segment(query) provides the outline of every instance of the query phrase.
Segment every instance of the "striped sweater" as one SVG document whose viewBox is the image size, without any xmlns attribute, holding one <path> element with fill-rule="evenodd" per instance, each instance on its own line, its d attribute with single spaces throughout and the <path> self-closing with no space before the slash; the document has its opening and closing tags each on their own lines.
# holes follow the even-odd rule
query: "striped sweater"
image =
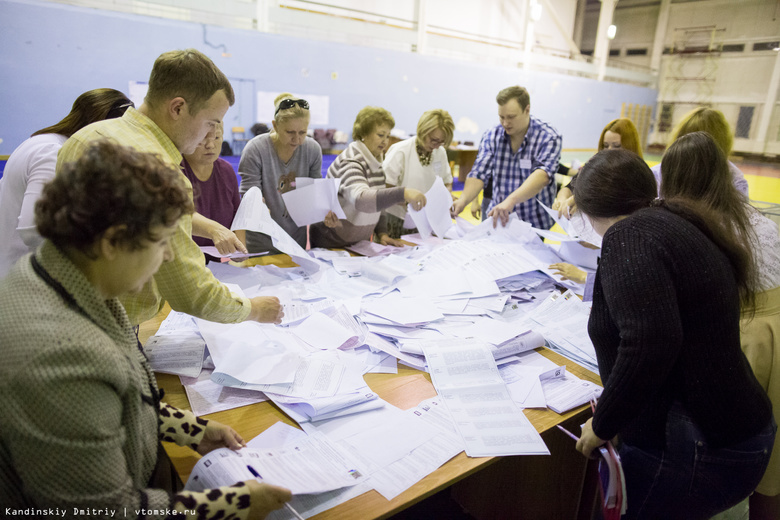
<svg viewBox="0 0 780 520">
<path fill-rule="evenodd" d="M 341 247 L 370 239 L 372 233 L 380 234 L 386 231 L 381 211 L 404 201 L 404 187 L 385 188 L 385 177 L 381 164 L 361 141 L 353 141 L 336 159 L 328 169 L 327 177 L 341 180 L 338 196 L 341 205 L 347 218 L 341 220 L 342 226 L 338 228 L 328 228 L 321 222 L 310 227 L 310 238 L 312 247 Z"/>
</svg>

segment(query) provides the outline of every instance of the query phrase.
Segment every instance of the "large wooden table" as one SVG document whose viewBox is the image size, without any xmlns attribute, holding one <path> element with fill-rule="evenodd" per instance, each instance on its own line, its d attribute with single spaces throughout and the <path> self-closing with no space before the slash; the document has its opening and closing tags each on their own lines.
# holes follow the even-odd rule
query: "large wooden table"
<svg viewBox="0 0 780 520">
<path fill-rule="evenodd" d="M 475 517 L 481 520 L 494 520 L 502 518 L 565 519 L 591 519 L 595 491 L 588 462 L 574 448 L 574 442 L 554 427 L 560 423 L 575 433 L 590 415 L 590 410 L 584 406 L 563 415 L 548 410 L 526 409 L 525 413 L 547 444 L 552 456 L 529 456 L 470 458 L 463 452 L 395 498 L 389 501 L 373 490 L 313 517 L 317 519 L 360 520 L 386 518 L 446 488 L 451 488 L 452 496 Z M 381 398 L 402 409 L 414 407 L 422 400 L 435 396 L 436 392 L 427 373 L 399 365 L 397 374 L 365 374 L 366 382 Z M 248 441 L 278 421 L 298 426 L 269 401 L 207 415 L 206 417 L 230 425 Z M 174 406 L 190 410 L 186 394 L 177 376 L 157 374 L 158 385 L 165 391 L 164 400 Z M 199 455 L 189 449 L 166 443 L 166 449 L 183 480 L 187 479 Z M 539 352 L 578 377 L 601 383 L 593 373 L 545 348 L 539 348 Z M 170 310 L 167 306 L 155 318 L 141 325 L 138 338 L 144 343 L 154 333 Z M 286 265 L 283 260 L 262 257 L 256 263 Z"/>
</svg>

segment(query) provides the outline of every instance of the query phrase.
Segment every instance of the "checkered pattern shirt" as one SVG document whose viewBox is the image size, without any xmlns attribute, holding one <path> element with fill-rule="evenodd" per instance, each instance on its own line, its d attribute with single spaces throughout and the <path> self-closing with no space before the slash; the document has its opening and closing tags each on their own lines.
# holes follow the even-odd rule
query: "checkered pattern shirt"
<svg viewBox="0 0 780 520">
<path fill-rule="evenodd" d="M 526 135 L 516 154 L 512 152 L 510 139 L 501 125 L 486 131 L 481 140 L 477 157 L 468 176 L 476 178 L 484 182 L 493 178 L 493 195 L 488 211 L 504 200 L 522 184 L 535 170 L 540 169 L 545 171 L 550 181 L 537 196 L 515 206 L 515 212 L 519 218 L 530 223 L 537 228 L 548 229 L 553 225 L 553 221 L 536 201 L 536 197 L 547 206 L 552 206 L 556 192 L 553 174 L 557 171 L 561 151 L 562 137 L 553 127 L 538 119 L 531 117 Z"/>
<path fill-rule="evenodd" d="M 192 216 L 186 216 L 179 220 L 178 227 L 170 242 L 176 258 L 163 264 L 153 278 L 139 293 L 126 295 L 121 298 L 132 324 L 138 324 L 155 316 L 167 300 L 172 309 L 211 321 L 226 323 L 240 322 L 247 318 L 252 307 L 248 298 L 236 296 L 206 268 L 203 254 L 192 239 Z M 130 107 L 121 118 L 102 121 L 87 126 L 67 140 L 58 155 L 57 172 L 61 170 L 63 164 L 77 160 L 85 151 L 90 142 L 100 139 L 109 139 L 120 144 L 132 147 L 139 151 L 156 154 L 165 162 L 180 170 L 182 156 L 168 136 L 150 119 Z M 191 194 L 191 184 L 182 173 L 183 178 Z"/>
</svg>

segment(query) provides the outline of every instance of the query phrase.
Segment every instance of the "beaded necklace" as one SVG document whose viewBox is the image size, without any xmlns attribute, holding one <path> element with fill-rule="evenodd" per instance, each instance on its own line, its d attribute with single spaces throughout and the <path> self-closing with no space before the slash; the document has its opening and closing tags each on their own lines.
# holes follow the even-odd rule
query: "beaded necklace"
<svg viewBox="0 0 780 520">
<path fill-rule="evenodd" d="M 426 152 L 422 146 L 418 143 L 416 146 L 416 150 L 418 155 L 419 160 L 422 166 L 426 166 L 430 165 L 432 158 L 432 152 Z"/>
</svg>

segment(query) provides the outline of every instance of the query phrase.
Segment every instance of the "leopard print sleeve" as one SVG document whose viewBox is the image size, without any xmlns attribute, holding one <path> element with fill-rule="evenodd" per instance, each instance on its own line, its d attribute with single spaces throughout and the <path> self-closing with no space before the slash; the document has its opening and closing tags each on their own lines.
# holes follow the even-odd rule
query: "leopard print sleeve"
<svg viewBox="0 0 780 520">
<path fill-rule="evenodd" d="M 236 520 L 247 520 L 250 509 L 250 493 L 244 482 L 240 482 L 234 485 L 216 488 L 200 492 L 184 492 L 174 495 L 171 507 L 179 514 L 172 514 L 167 518 L 174 519 L 180 519 L 184 513 L 187 518 L 193 518 L 206 520 L 213 519 Z"/>
<path fill-rule="evenodd" d="M 171 406 L 163 402 L 160 402 L 160 411 L 159 415 L 160 419 L 159 431 L 161 440 L 175 443 L 181 446 L 187 446 L 195 450 L 198 446 L 203 438 L 208 420 L 197 417 L 189 410 L 181 410 Z"/>
</svg>

